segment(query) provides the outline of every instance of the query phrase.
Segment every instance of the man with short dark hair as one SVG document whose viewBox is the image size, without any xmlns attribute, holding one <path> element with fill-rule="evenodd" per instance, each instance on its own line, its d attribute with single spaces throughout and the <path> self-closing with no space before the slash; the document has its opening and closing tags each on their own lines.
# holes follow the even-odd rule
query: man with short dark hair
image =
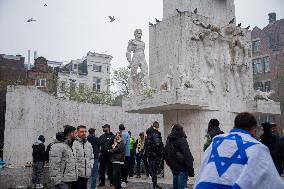
<svg viewBox="0 0 284 189">
<path fill-rule="evenodd" d="M 94 160 L 94 162 L 92 172 L 92 176 L 91 189 L 96 189 L 96 183 L 98 172 L 98 166 L 99 150 L 99 139 L 95 134 L 96 129 L 92 128 L 90 128 L 88 132 L 89 132 L 87 139 L 91 144 L 93 148 Z"/>
<path fill-rule="evenodd" d="M 130 136 L 128 132 L 123 124 L 120 124 L 119 127 L 119 131 L 121 132 L 124 144 L 125 160 L 124 164 L 121 167 L 121 176 L 122 184 L 121 182 L 122 187 L 127 187 L 127 179 L 129 171 L 130 159 Z"/>
<path fill-rule="evenodd" d="M 77 176 L 76 157 L 76 153 L 74 149 L 73 148 L 73 143 L 77 135 L 76 128 L 72 126 L 68 125 L 64 126 L 64 131 L 65 141 L 61 143 L 59 143 L 53 144 L 49 155 L 50 160 L 49 163 L 49 174 L 51 182 L 55 187 L 57 189 L 71 189 L 72 183 L 73 182 L 77 181 L 78 175 Z"/>
<path fill-rule="evenodd" d="M 156 120 L 151 127 L 146 131 L 147 137 L 145 143 L 145 152 L 148 158 L 149 162 L 149 166 L 150 174 L 152 178 L 153 186 L 154 189 L 161 189 L 162 187 L 157 184 L 157 173 L 160 165 L 162 161 L 163 151 L 164 148 L 162 140 L 161 134 L 158 129 L 159 129 L 159 124 Z"/>
<path fill-rule="evenodd" d="M 91 170 L 93 166 L 93 163 L 94 157 L 92 145 L 87 141 L 87 133 L 86 126 L 82 125 L 81 125 L 77 127 L 77 136 L 75 142 L 74 140 L 73 148 L 75 149 L 76 153 L 76 159 L 78 174 L 78 179 L 74 184 L 74 189 L 87 189 L 88 178 L 89 179 L 91 175 Z"/>
<path fill-rule="evenodd" d="M 248 189 L 268 189 L 266 188 L 280 189 L 284 189 L 284 183 L 280 177 L 274 165 L 271 157 L 268 148 L 255 139 L 256 133 L 256 127 L 257 123 L 256 120 L 252 114 L 245 112 L 237 115 L 234 122 L 234 128 L 229 133 L 216 136 L 205 152 L 203 160 L 195 184 L 194 189 L 221 188 Z"/>
<path fill-rule="evenodd" d="M 110 125 L 108 124 L 104 124 L 106 125 L 102 126 L 104 134 L 103 134 L 99 137 L 100 153 L 99 160 L 100 164 L 99 167 L 99 171 L 100 177 L 99 175 L 100 184 L 97 186 L 100 187 L 105 186 L 105 175 L 107 169 L 107 171 L 108 177 L 110 181 L 110 185 L 114 184 L 113 183 L 112 174 L 112 170 L 111 155 L 108 151 L 112 149 L 113 142 L 114 144 L 114 139 L 115 135 L 110 131 Z"/>
</svg>

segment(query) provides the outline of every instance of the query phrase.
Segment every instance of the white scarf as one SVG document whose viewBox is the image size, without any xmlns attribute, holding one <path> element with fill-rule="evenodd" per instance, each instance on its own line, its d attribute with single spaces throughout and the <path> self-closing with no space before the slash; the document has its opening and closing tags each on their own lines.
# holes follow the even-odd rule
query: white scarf
<svg viewBox="0 0 284 189">
<path fill-rule="evenodd" d="M 268 148 L 255 139 L 246 131 L 238 129 L 234 129 L 229 133 L 216 136 L 210 146 L 205 152 L 204 156 L 195 184 L 194 189 L 266 189 L 284 189 L 284 183 L 277 171 L 273 162 Z"/>
</svg>

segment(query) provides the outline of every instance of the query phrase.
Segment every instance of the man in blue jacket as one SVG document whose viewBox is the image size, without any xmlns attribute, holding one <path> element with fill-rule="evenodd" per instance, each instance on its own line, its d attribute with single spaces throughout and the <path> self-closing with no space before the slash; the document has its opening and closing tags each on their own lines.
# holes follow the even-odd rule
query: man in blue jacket
<svg viewBox="0 0 284 189">
<path fill-rule="evenodd" d="M 127 182 L 128 171 L 129 167 L 128 167 L 130 163 L 130 137 L 128 131 L 126 131 L 125 126 L 122 124 L 120 124 L 119 127 L 119 131 L 121 132 L 123 139 L 123 141 L 125 145 L 124 149 L 125 151 L 125 162 L 123 166 L 122 167 L 121 173 L 122 175 L 122 187 L 127 187 Z"/>
</svg>

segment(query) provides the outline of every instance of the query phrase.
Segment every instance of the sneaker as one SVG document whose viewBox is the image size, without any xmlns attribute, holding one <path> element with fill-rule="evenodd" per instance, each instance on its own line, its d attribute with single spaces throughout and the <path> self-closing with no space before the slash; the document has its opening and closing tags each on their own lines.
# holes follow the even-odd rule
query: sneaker
<svg viewBox="0 0 284 189">
<path fill-rule="evenodd" d="M 45 187 L 41 184 L 36 184 L 36 189 L 43 188 Z"/>
<path fill-rule="evenodd" d="M 162 189 L 162 187 L 158 185 L 157 185 L 152 188 L 156 189 Z"/>
<path fill-rule="evenodd" d="M 104 183 L 100 183 L 97 187 L 102 187 L 106 185 Z"/>
<path fill-rule="evenodd" d="M 128 185 L 124 182 L 122 182 L 121 185 L 122 188 L 126 188 L 127 186 Z"/>
</svg>

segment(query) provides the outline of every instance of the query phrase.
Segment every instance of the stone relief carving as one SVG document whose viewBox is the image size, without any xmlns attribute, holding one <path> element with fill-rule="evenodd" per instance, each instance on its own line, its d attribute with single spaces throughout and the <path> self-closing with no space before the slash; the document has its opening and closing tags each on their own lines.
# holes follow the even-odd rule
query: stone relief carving
<svg viewBox="0 0 284 189">
<path fill-rule="evenodd" d="M 171 62 L 167 71 L 166 77 L 164 79 L 160 87 L 160 90 L 165 90 L 170 91 L 174 89 L 173 84 L 174 73 L 173 72 L 174 68 L 172 63 Z"/>
<path fill-rule="evenodd" d="M 130 73 L 129 83 L 128 84 L 130 88 L 130 94 L 136 94 L 143 89 L 149 87 L 149 83 L 148 66 L 146 61 L 144 52 L 145 48 L 145 43 L 141 40 L 142 34 L 142 30 L 137 28 L 134 32 L 135 39 L 131 39 L 128 43 L 126 55 L 127 59 L 129 63 Z M 137 72 L 139 67 L 141 70 L 140 74 Z M 132 57 L 131 53 L 133 53 Z"/>
</svg>

